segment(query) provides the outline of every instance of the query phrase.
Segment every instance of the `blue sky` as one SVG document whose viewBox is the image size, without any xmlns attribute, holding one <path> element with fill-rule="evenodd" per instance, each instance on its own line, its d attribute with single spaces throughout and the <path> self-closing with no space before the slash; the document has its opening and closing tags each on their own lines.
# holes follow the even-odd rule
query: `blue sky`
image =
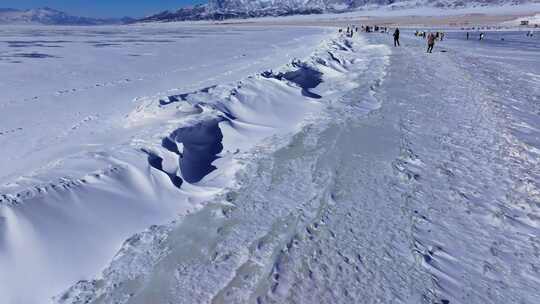
<svg viewBox="0 0 540 304">
<path fill-rule="evenodd" d="M 49 7 L 75 15 L 94 17 L 121 17 L 126 16 L 139 17 L 169 9 L 174 9 L 197 3 L 203 3 L 208 1 L 202 0 L 0 0 L 0 8 L 10 8 L 23 9 L 43 7 Z"/>
</svg>

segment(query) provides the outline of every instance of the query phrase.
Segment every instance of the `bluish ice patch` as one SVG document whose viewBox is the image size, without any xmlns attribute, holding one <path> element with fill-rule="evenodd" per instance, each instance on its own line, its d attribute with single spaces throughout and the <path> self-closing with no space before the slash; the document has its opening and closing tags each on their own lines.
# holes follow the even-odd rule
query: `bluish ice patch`
<svg viewBox="0 0 540 304">
<path fill-rule="evenodd" d="M 171 43 L 176 42 L 175 40 L 165 39 L 121 39 L 117 40 L 111 40 L 111 42 L 118 43 Z"/>
<path fill-rule="evenodd" d="M 94 47 L 104 47 L 117 46 L 121 46 L 121 44 L 115 43 L 98 43 L 94 44 Z"/>
<path fill-rule="evenodd" d="M 51 58 L 58 58 L 60 57 L 48 54 L 36 52 L 33 52 L 29 53 L 17 53 L 5 56 L 6 57 L 26 58 L 40 59 Z"/>
<path fill-rule="evenodd" d="M 59 45 L 57 45 L 63 42 L 61 41 L 57 43 L 55 42 L 57 41 L 34 40 L 30 41 L 18 41 L 12 40 L 14 41 L 4 41 L 7 45 L 8 47 L 13 48 L 37 47 L 63 47 Z"/>
</svg>

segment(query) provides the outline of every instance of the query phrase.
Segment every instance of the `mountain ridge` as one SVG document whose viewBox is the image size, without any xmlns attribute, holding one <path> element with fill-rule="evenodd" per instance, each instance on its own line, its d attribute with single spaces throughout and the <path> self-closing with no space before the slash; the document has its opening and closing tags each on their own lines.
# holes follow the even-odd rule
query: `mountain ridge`
<svg viewBox="0 0 540 304">
<path fill-rule="evenodd" d="M 127 17 L 121 18 L 96 18 L 76 16 L 48 7 L 41 7 L 43 8 L 38 8 L 22 10 L 10 8 L 0 8 L 0 24 L 31 24 L 54 25 L 94 25 L 117 24 L 121 24 L 130 22 L 135 20 Z"/>
<path fill-rule="evenodd" d="M 328 13 L 339 13 L 363 10 L 377 9 L 381 8 L 394 10 L 425 7 L 434 8 L 444 8 L 448 9 L 484 6 L 518 5 L 528 3 L 540 3 L 540 0 L 476 0 L 472 1 L 460 0 L 209 0 L 207 4 L 200 4 L 173 10 L 167 10 L 139 19 L 127 18 L 98 18 L 74 16 L 58 10 L 47 7 L 23 10 L 8 8 L 0 8 L 0 24 L 31 24 L 54 25 L 92 25 L 125 24 L 140 22 L 164 22 L 210 20 L 243 19 L 261 17 L 317 14 Z"/>
<path fill-rule="evenodd" d="M 336 13 L 349 12 L 358 10 L 383 8 L 396 10 L 403 9 L 424 7 L 441 8 L 460 8 L 484 6 L 518 5 L 528 3 L 537 3 L 539 0 L 476 0 L 472 1 L 458 0 L 209 0 L 208 4 L 197 5 L 187 8 L 181 8 L 175 11 L 165 11 L 140 19 L 139 22 L 160 22 L 206 20 L 220 20 L 236 18 L 247 18 L 273 16 L 282 16 L 308 14 Z"/>
</svg>

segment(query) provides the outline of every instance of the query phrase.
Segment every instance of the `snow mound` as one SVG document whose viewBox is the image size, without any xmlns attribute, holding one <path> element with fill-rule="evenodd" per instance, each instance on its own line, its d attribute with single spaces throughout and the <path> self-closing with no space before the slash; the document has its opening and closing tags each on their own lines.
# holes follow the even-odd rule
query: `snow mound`
<svg viewBox="0 0 540 304">
<path fill-rule="evenodd" d="M 239 89 L 235 80 L 291 60 L 294 54 L 305 56 L 327 35 L 325 30 L 297 29 L 265 30 L 259 44 L 245 37 L 259 37 L 260 28 L 217 30 L 191 27 L 184 29 L 128 27 L 78 28 L 10 27 L 6 30 L 13 41 L 1 48 L 42 48 L 54 43 L 63 47 L 53 48 L 59 56 L 52 58 L 27 58 L 13 69 L 1 69 L 11 88 L 0 102 L 3 115 L 0 137 L 7 162 L 2 163 L 0 193 L 0 303 L 41 303 L 79 280 L 91 278 L 106 266 L 126 238 L 157 223 L 163 223 L 197 210 L 234 183 L 236 172 L 243 166 L 241 156 L 259 141 L 280 131 L 289 132 L 308 114 L 321 109 L 301 94 L 301 89 L 289 83 L 268 80 L 256 75 L 245 79 L 245 88 Z M 197 36 L 192 45 L 207 45 L 214 35 L 223 38 L 214 44 L 218 49 L 203 55 L 187 51 L 181 56 L 203 58 L 204 62 L 191 63 L 189 58 L 178 60 L 178 45 L 183 44 L 185 32 Z M 281 105 L 296 104 L 295 112 L 280 108 L 285 115 L 263 127 L 264 114 L 250 115 L 266 102 L 268 110 L 273 108 L 272 99 L 280 95 Z M 95 50 L 96 39 L 129 43 L 121 48 Z M 138 62 L 124 54 L 164 51 L 156 62 L 147 57 Z M 152 32 L 167 38 L 158 41 L 177 41 L 176 45 L 158 47 L 146 38 Z M 111 71 L 107 61 L 123 60 L 126 71 Z M 81 61 L 75 67 L 66 60 L 70 54 L 80 55 Z M 179 91 L 191 92 L 193 87 L 203 87 L 181 101 Z M 102 61 L 99 67 L 87 65 L 96 53 Z M 23 84 L 17 82 L 19 73 L 29 75 Z M 249 45 L 239 54 L 235 47 L 239 45 Z M 295 42 L 282 41 L 285 37 L 295 37 Z M 208 86 L 225 81 L 231 85 Z M 197 140 L 200 134 L 206 135 L 206 141 Z M 36 77 L 44 71 L 48 79 Z M 266 50 L 271 35 L 272 49 Z M 290 130 L 280 129 L 282 121 Z M 0 59 L 2 65 L 13 64 Z M 32 293 L 25 292 L 32 285 Z M 62 40 L 50 37 L 63 36 Z"/>
</svg>

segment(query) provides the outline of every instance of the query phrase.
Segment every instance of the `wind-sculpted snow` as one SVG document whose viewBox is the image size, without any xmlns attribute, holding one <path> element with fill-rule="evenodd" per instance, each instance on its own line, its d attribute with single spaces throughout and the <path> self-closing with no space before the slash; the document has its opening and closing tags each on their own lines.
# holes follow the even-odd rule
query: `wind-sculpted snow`
<svg viewBox="0 0 540 304">
<path fill-rule="evenodd" d="M 176 187 L 180 188 L 184 179 L 188 182 L 195 183 L 200 181 L 211 172 L 217 168 L 211 164 L 216 160 L 223 149 L 221 142 L 224 137 L 218 125 L 223 119 L 213 119 L 209 120 L 204 120 L 192 126 L 182 127 L 176 130 L 170 135 L 162 140 L 162 147 L 177 155 L 179 159 L 179 166 L 174 168 L 174 170 L 165 170 L 163 166 L 164 159 L 155 153 L 142 149 L 148 156 L 148 162 L 151 167 L 168 175 L 171 181 Z M 182 145 L 183 151 L 179 152 L 178 145 Z M 183 179 L 176 174 L 180 171 Z"/>
<path fill-rule="evenodd" d="M 321 96 L 313 93 L 309 91 L 309 89 L 317 87 L 322 81 L 321 77 L 322 73 L 300 63 L 293 63 L 293 66 L 298 69 L 284 73 L 280 73 L 276 75 L 268 71 L 261 74 L 262 76 L 267 77 L 271 77 L 280 80 L 285 79 L 294 83 L 298 85 L 302 88 L 302 94 L 307 97 L 316 98 L 321 98 Z M 333 54 L 330 51 L 329 54 Z"/>
<path fill-rule="evenodd" d="M 279 253 L 280 248 L 292 248 L 296 242 L 296 227 L 306 224 L 305 231 L 311 233 L 325 225 L 317 210 L 331 200 L 327 173 L 317 176 L 309 169 L 325 163 L 335 150 L 324 152 L 328 147 L 334 147 L 332 137 L 318 139 L 332 122 L 335 110 L 320 112 L 337 107 L 342 114 L 355 116 L 369 113 L 368 107 L 363 107 L 363 98 L 372 105 L 370 83 L 380 84 L 388 59 L 388 49 L 383 46 L 368 46 L 359 41 L 353 42 L 340 39 L 326 44 L 307 61 L 295 61 L 283 69 L 246 79 L 235 85 L 219 86 L 174 98 L 161 99 L 175 101 L 171 103 L 159 102 L 153 115 L 159 115 L 167 107 L 180 107 L 186 103 L 203 108 L 201 115 L 220 116 L 222 108 L 235 118 L 219 124 L 223 132 L 224 149 L 230 149 L 230 137 L 247 136 L 247 142 L 273 135 L 256 146 L 235 154 L 234 158 L 244 163 L 237 181 L 199 212 L 162 227 L 158 232 L 143 233 L 150 242 L 138 245 L 126 244 L 100 279 L 80 282 L 57 298 L 58 303 L 145 303 L 149 302 L 164 303 L 244 302 L 251 298 L 260 301 L 284 288 L 286 279 L 283 275 L 281 265 L 286 265 L 284 253 Z M 348 95 L 358 97 L 359 103 L 349 104 Z M 173 152 L 173 135 L 167 141 L 168 150 Z M 353 256 L 350 261 L 354 265 L 362 261 L 362 257 Z M 290 167 L 284 162 L 297 160 L 298 164 Z M 140 267 L 133 268 L 135 258 L 142 262 Z M 374 80 L 362 83 L 367 75 Z M 304 93 L 307 89 L 319 99 Z M 148 254 L 138 254 L 149 249 Z M 352 46 L 357 44 L 358 52 Z M 302 124 L 290 124 L 295 121 Z"/>
<path fill-rule="evenodd" d="M 177 175 L 176 170 L 173 172 L 167 172 L 163 167 L 163 158 L 162 158 L 158 155 L 152 152 L 142 149 L 142 151 L 148 154 L 148 164 L 153 168 L 157 170 L 166 174 L 170 179 L 172 184 L 178 188 L 180 188 L 183 182 L 182 178 Z"/>
<path fill-rule="evenodd" d="M 200 181 L 205 176 L 217 168 L 211 164 L 216 159 L 218 154 L 222 152 L 223 148 L 222 143 L 223 135 L 219 126 L 221 120 L 216 119 L 208 121 L 203 121 L 193 126 L 180 128 L 174 131 L 170 136 L 174 141 L 183 145 L 183 152 L 180 161 L 180 167 L 182 174 L 186 181 L 191 183 Z"/>
</svg>

